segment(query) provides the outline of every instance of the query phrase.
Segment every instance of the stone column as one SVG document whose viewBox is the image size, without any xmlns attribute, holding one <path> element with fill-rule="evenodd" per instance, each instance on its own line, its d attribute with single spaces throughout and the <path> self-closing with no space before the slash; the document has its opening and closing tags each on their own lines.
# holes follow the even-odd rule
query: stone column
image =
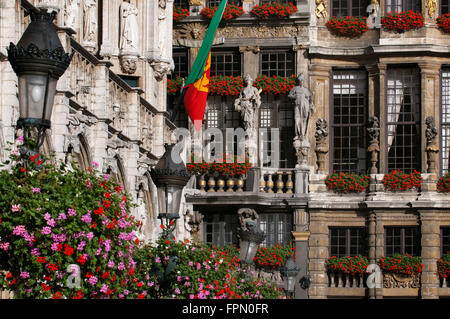
<svg viewBox="0 0 450 319">
<path fill-rule="evenodd" d="M 306 231 L 294 231 L 293 236 L 295 241 L 296 257 L 297 265 L 300 270 L 296 280 L 295 295 L 295 299 L 308 299 L 308 288 L 305 289 L 296 283 L 303 278 L 309 275 L 308 270 L 308 241 L 310 236 L 310 232 Z"/>
<path fill-rule="evenodd" d="M 238 49 L 242 54 L 242 60 L 243 70 L 242 74 L 245 75 L 249 74 L 252 78 L 252 79 L 256 79 L 259 69 L 259 57 L 260 47 L 258 46 L 242 46 Z"/>
<path fill-rule="evenodd" d="M 384 256 L 384 223 L 382 219 L 380 218 L 376 218 L 375 221 L 375 261 L 377 261 L 382 257 Z M 377 299 L 381 299 L 383 296 L 383 288 L 375 288 L 375 296 L 373 296 Z M 377 215 L 374 216 L 377 217 Z"/>
<path fill-rule="evenodd" d="M 326 60 L 314 59 L 311 64 L 309 70 L 309 88 L 312 93 L 314 104 L 316 108 L 316 112 L 311 117 L 309 121 L 309 126 L 307 132 L 307 139 L 312 142 L 314 139 L 315 130 L 310 128 L 315 126 L 317 119 L 321 118 L 328 121 L 329 117 L 330 99 L 330 86 L 331 66 L 326 64 Z M 325 161 L 323 168 L 324 173 L 329 171 L 329 161 Z M 309 165 L 315 166 L 315 157 L 309 157 Z M 329 138 L 326 146 L 329 150 Z M 312 145 L 311 149 L 315 149 L 315 145 Z"/>
<path fill-rule="evenodd" d="M 375 264 L 376 262 L 376 213 L 373 211 L 369 213 L 368 220 L 368 236 L 369 234 L 368 242 L 369 246 L 368 257 L 369 264 Z M 375 299 L 376 297 L 376 290 L 377 289 L 373 288 L 369 290 L 369 295 L 370 299 Z"/>
<path fill-rule="evenodd" d="M 292 50 L 296 52 L 296 60 L 297 70 L 296 74 L 303 74 L 307 79 L 308 77 L 308 67 L 307 48 L 305 45 L 294 45 Z"/>
<path fill-rule="evenodd" d="M 325 221 L 326 216 L 326 212 L 314 212 L 310 211 L 310 226 L 309 249 L 309 271 L 312 281 L 311 285 L 308 291 L 309 299 L 324 299 L 327 297 L 328 285 L 328 280 L 325 263 L 328 257 L 328 226 Z"/>
<path fill-rule="evenodd" d="M 430 59 L 429 61 L 425 61 L 419 64 L 421 72 L 421 124 L 422 130 L 420 134 L 422 135 L 421 142 L 422 158 L 421 162 L 422 172 L 427 171 L 427 154 L 426 149 L 427 145 L 426 136 L 426 118 L 430 116 L 434 118 L 434 124 L 436 127 L 440 127 L 440 72 L 441 64 L 436 61 Z M 439 170 L 440 165 L 437 163 L 435 172 L 429 172 L 435 175 Z M 434 179 L 438 178 L 434 175 Z"/>
<path fill-rule="evenodd" d="M 437 273 L 437 261 L 440 257 L 440 230 L 439 217 L 438 212 L 421 210 L 420 212 L 421 226 L 421 241 L 423 264 L 424 265 L 421 277 L 421 297 L 424 299 L 438 299 L 439 283 L 439 277 Z"/>
<path fill-rule="evenodd" d="M 379 112 L 380 128 L 384 128 L 380 130 L 380 149 L 379 158 L 378 173 L 385 173 L 387 170 L 387 151 L 385 143 L 386 143 L 387 133 L 385 128 L 386 126 L 386 77 L 387 65 L 383 63 L 378 63 L 377 67 L 379 71 L 378 78 L 378 86 L 379 90 L 377 95 L 377 93 L 374 94 L 379 96 L 378 104 Z"/>
</svg>

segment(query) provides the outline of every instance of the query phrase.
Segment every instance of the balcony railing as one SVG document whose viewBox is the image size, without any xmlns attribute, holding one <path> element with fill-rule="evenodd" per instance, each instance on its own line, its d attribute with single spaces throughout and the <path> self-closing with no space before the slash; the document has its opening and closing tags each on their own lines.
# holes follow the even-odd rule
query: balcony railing
<svg viewBox="0 0 450 319">
<path fill-rule="evenodd" d="M 348 274 L 340 272 L 328 272 L 328 287 L 333 288 L 367 288 L 366 282 L 367 278 L 367 274 Z"/>
<path fill-rule="evenodd" d="M 277 170 L 261 168 L 260 173 L 259 192 L 265 193 L 288 194 L 294 194 L 294 179 L 295 175 L 293 169 L 289 169 Z"/>
</svg>

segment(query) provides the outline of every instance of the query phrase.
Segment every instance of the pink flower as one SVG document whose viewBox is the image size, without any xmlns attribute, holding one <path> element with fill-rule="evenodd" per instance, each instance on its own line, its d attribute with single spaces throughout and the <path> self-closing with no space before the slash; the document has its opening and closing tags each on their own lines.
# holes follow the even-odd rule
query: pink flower
<svg viewBox="0 0 450 319">
<path fill-rule="evenodd" d="M 94 161 L 93 160 L 92 164 L 95 168 L 99 167 L 99 166 L 98 162 Z"/>
<path fill-rule="evenodd" d="M 52 230 L 51 227 L 47 226 L 46 226 L 42 228 L 41 233 L 41 234 L 46 235 L 50 234 Z"/>
<path fill-rule="evenodd" d="M 12 212 L 16 212 L 20 211 L 20 204 L 14 205 L 13 203 L 12 208 Z"/>
<path fill-rule="evenodd" d="M 4 251 L 8 250 L 9 246 L 9 243 L 7 242 L 5 243 L 0 243 L 0 250 L 4 250 Z"/>
<path fill-rule="evenodd" d="M 39 188 L 32 188 L 32 192 L 35 193 L 40 193 L 41 191 L 41 189 Z"/>
<path fill-rule="evenodd" d="M 71 208 L 69 209 L 68 210 L 68 214 L 71 218 L 72 217 L 76 215 L 76 210 Z"/>
<path fill-rule="evenodd" d="M 26 279 L 30 277 L 29 273 L 27 272 L 21 272 L 20 276 L 22 279 Z"/>
</svg>

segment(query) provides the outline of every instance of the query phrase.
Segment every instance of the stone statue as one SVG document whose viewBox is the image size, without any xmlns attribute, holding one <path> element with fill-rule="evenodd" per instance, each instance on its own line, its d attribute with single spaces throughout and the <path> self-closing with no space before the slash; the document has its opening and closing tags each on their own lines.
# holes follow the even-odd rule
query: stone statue
<svg viewBox="0 0 450 319">
<path fill-rule="evenodd" d="M 319 173 L 324 173 L 325 169 L 326 154 L 328 153 L 328 146 L 326 141 L 328 134 L 328 125 L 326 119 L 319 118 L 316 122 L 316 129 L 315 133 L 316 145 L 315 149 L 317 160 L 317 169 Z"/>
<path fill-rule="evenodd" d="M 311 114 L 315 113 L 315 108 L 313 104 L 312 93 L 303 85 L 304 81 L 304 77 L 301 73 L 297 78 L 297 85 L 289 93 L 288 97 L 294 101 L 295 105 L 295 127 L 296 135 L 295 139 L 299 139 L 301 141 L 305 140 L 306 136 L 307 128 L 309 119 Z"/>
<path fill-rule="evenodd" d="M 380 152 L 379 141 L 379 132 L 380 134 L 379 122 L 378 118 L 375 116 L 373 116 L 369 118 L 369 124 L 367 130 L 369 138 L 369 144 L 368 151 L 371 155 L 371 163 L 370 174 L 374 174 L 378 173 L 377 167 L 378 159 L 378 153 Z"/>
<path fill-rule="evenodd" d="M 200 6 L 204 5 L 204 4 L 203 0 L 189 0 L 189 5 L 194 6 Z"/>
<path fill-rule="evenodd" d="M 438 131 L 435 125 L 434 117 L 428 116 L 425 120 L 426 127 L 425 131 L 426 143 L 427 163 L 428 165 L 427 172 L 430 173 L 436 173 L 437 164 L 438 160 L 439 146 L 438 140 L 436 138 L 438 134 Z"/>
<path fill-rule="evenodd" d="M 79 0 L 68 0 L 66 1 L 65 14 L 65 22 L 66 26 L 72 29 L 76 30 L 77 26 L 77 20 L 79 8 Z"/>
<path fill-rule="evenodd" d="M 315 14 L 318 19 L 327 17 L 327 1 L 325 0 L 315 0 L 316 5 Z"/>
<path fill-rule="evenodd" d="M 97 26 L 97 11 L 96 0 L 84 0 L 84 22 L 83 37 L 84 41 L 89 43 L 96 44 Z"/>
<path fill-rule="evenodd" d="M 250 232 L 256 234 L 261 234 L 263 233 L 258 226 L 257 221 L 260 218 L 254 209 L 246 208 L 242 208 L 238 210 L 238 217 L 240 225 L 240 229 L 243 231 Z"/>
<path fill-rule="evenodd" d="M 257 111 L 261 105 L 260 92 L 262 91 L 253 86 L 253 80 L 248 74 L 244 78 L 244 82 L 245 86 L 241 91 L 238 98 L 235 100 L 234 105 L 236 111 L 239 111 L 243 120 L 245 130 L 250 129 L 256 128 L 257 115 Z"/>
<path fill-rule="evenodd" d="M 122 53 L 138 53 L 139 51 L 138 45 L 139 39 L 139 29 L 138 22 L 137 18 L 138 12 L 137 8 L 132 4 L 128 1 L 129 2 L 123 2 L 120 8 L 121 23 L 121 27 L 120 48 Z"/>
<path fill-rule="evenodd" d="M 433 18 L 437 7 L 437 0 L 427 0 L 427 2 L 428 14 L 430 18 Z"/>
</svg>

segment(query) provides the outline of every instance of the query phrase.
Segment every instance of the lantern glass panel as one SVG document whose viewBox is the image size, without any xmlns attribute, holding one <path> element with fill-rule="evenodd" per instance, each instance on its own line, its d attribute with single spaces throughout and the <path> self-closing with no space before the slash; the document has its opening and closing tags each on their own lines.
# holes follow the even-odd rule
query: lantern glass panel
<svg viewBox="0 0 450 319">
<path fill-rule="evenodd" d="M 240 260 L 245 263 L 248 264 L 252 263 L 255 256 L 258 248 L 258 244 L 257 243 L 246 240 L 241 240 L 240 247 Z"/>
<path fill-rule="evenodd" d="M 40 119 L 44 119 L 50 121 L 56 90 L 57 79 L 54 78 L 47 75 L 37 74 L 27 74 L 19 76 L 19 98 L 20 118 L 27 119 L 27 118 Z M 45 104 L 46 88 L 47 90 L 47 98 Z M 44 110 L 45 105 L 45 114 L 43 114 Z M 48 87 L 47 84 L 47 78 L 48 80 Z"/>
</svg>

